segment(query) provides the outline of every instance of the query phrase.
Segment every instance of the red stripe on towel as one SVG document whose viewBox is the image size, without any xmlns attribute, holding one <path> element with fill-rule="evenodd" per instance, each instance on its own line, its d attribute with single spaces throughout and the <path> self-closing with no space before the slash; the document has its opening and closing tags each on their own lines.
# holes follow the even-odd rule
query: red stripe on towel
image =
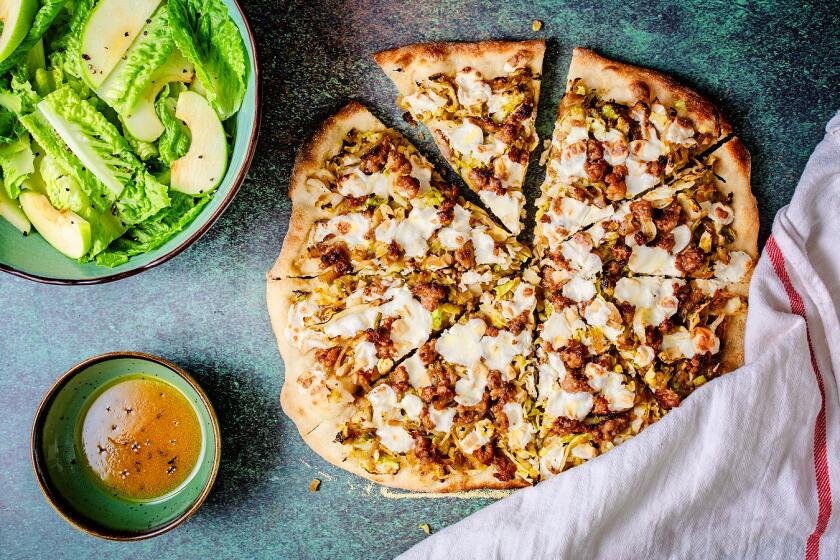
<svg viewBox="0 0 840 560">
<path fill-rule="evenodd" d="M 830 481 L 827 456 L 825 394 L 823 378 L 813 348 L 808 321 L 803 301 L 800 295 L 794 287 L 788 275 L 785 265 L 785 259 L 774 238 L 770 236 L 766 245 L 766 250 L 776 274 L 783 285 L 788 297 L 792 312 L 804 318 L 806 325 L 806 333 L 812 367 L 815 375 L 821 399 L 821 404 L 815 421 L 813 451 L 818 503 L 818 516 L 814 531 L 807 538 L 805 556 L 806 560 L 817 560 L 819 556 L 819 542 L 826 528 L 832 510 Z"/>
</svg>

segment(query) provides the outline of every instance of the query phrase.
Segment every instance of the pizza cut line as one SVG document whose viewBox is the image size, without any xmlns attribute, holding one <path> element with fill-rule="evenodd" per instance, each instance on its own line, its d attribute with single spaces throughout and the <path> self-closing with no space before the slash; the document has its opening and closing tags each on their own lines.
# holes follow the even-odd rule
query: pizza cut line
<svg viewBox="0 0 840 560">
<path fill-rule="evenodd" d="M 604 453 L 651 425 L 705 383 L 741 365 L 749 280 L 757 252 L 757 209 L 750 188 L 750 156 L 716 108 L 699 95 L 658 72 L 611 61 L 585 49 L 575 49 L 564 94 L 546 154 L 546 175 L 536 207 L 534 241 L 530 248 L 517 240 L 525 203 L 521 187 L 530 152 L 538 143 L 534 127 L 544 47 L 541 41 L 413 45 L 374 56 L 399 89 L 398 107 L 431 130 L 442 153 L 491 214 L 462 197 L 407 139 L 354 101 L 326 121 L 299 153 L 289 187 L 293 213 L 280 256 L 268 276 L 268 308 L 286 368 L 281 404 L 311 449 L 339 467 L 382 484 L 411 490 L 440 492 L 529 486 Z"/>
</svg>

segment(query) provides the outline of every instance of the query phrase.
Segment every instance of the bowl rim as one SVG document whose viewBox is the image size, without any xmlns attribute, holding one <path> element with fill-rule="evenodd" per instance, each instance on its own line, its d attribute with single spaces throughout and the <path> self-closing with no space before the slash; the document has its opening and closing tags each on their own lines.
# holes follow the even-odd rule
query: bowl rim
<svg viewBox="0 0 840 560">
<path fill-rule="evenodd" d="M 115 351 L 94 356 L 76 364 L 58 378 L 43 397 L 36 411 L 30 435 L 30 460 L 39 488 L 49 504 L 63 519 L 76 528 L 91 536 L 113 541 L 138 541 L 154 537 L 170 531 L 180 525 L 193 515 L 204 503 L 214 484 L 220 467 L 221 449 L 221 436 L 217 415 L 207 395 L 194 378 L 181 368 L 161 357 L 147 353 L 131 351 Z M 104 531 L 100 526 L 87 524 L 70 509 L 69 503 L 51 489 L 51 484 L 45 472 L 45 467 L 40 451 L 40 429 L 57 394 L 74 376 L 94 365 L 109 360 L 126 358 L 144 360 L 162 365 L 184 379 L 196 393 L 209 414 L 216 444 L 213 450 L 213 466 L 209 476 L 201 492 L 188 508 L 174 519 L 160 526 L 142 532 L 120 531 Z"/>
<path fill-rule="evenodd" d="M 238 0 L 231 0 L 243 21 L 253 57 L 253 66 L 255 105 L 251 133 L 249 138 L 243 163 L 233 181 L 232 187 L 219 206 L 195 232 L 172 250 L 149 262 L 130 270 L 95 278 L 73 279 L 49 277 L 21 271 L 8 264 L 0 263 L 0 270 L 21 278 L 45 284 L 56 285 L 91 285 L 108 283 L 133 276 L 169 261 L 190 246 L 210 229 L 228 207 L 244 181 L 255 154 L 261 119 L 261 80 L 259 55 L 253 30 Z"/>
</svg>

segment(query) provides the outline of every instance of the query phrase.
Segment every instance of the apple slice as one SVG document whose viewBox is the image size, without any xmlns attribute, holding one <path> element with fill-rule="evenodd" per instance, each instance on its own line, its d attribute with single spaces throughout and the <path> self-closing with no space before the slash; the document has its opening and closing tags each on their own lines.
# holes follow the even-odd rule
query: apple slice
<svg viewBox="0 0 840 560">
<path fill-rule="evenodd" d="M 28 33 L 39 7 L 39 0 L 1 0 L 0 5 L 0 22 L 2 22 L 2 34 L 0 34 L 0 61 L 4 60 L 10 56 L 20 44 Z"/>
<path fill-rule="evenodd" d="M 81 258 L 91 249 L 91 228 L 88 222 L 73 212 L 67 209 L 59 211 L 52 206 L 45 195 L 33 192 L 21 192 L 19 199 L 23 211 L 34 227 L 50 245 L 68 257 L 75 259 Z"/>
<path fill-rule="evenodd" d="M 31 231 L 31 226 L 30 222 L 19 206 L 16 201 L 12 200 L 6 193 L 4 185 L 0 184 L 0 215 L 8 221 L 17 229 L 25 235 Z"/>
<path fill-rule="evenodd" d="M 155 110 L 155 100 L 166 84 L 177 81 L 189 83 L 194 78 L 194 69 L 192 64 L 175 48 L 162 66 L 155 71 L 149 84 L 143 91 L 129 114 L 123 117 L 123 123 L 127 131 L 137 139 L 147 142 L 153 142 L 159 138 L 164 131 L 164 126 L 161 122 Z"/>
<path fill-rule="evenodd" d="M 184 91 L 179 96 L 176 108 L 176 117 L 185 122 L 191 132 L 191 142 L 188 152 L 182 157 L 171 164 L 171 189 L 194 196 L 212 191 L 218 186 L 224 175 L 227 164 L 227 144 L 223 127 L 217 114 L 204 97 L 192 91 Z"/>
<path fill-rule="evenodd" d="M 162 0 L 101 0 L 94 8 L 88 18 L 82 31 L 80 46 L 83 65 L 83 76 L 90 87 L 96 89 L 107 79 L 157 8 Z"/>
</svg>

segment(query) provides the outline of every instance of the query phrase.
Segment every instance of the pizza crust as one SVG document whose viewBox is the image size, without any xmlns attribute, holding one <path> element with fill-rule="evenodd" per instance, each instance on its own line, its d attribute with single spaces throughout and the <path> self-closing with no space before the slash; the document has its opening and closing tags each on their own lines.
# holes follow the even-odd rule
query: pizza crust
<svg viewBox="0 0 840 560">
<path fill-rule="evenodd" d="M 737 138 L 733 138 L 711 153 L 719 159 L 715 164 L 715 172 L 719 177 L 717 184 L 720 191 L 725 194 L 733 194 L 732 207 L 734 214 L 734 220 L 732 226 L 737 236 L 735 242 L 731 245 L 733 250 L 746 252 L 755 260 L 758 255 L 759 216 L 756 199 L 752 193 L 750 184 L 751 162 L 750 155 L 741 141 Z"/>
<path fill-rule="evenodd" d="M 292 202 L 292 211 L 289 222 L 289 228 L 283 243 L 280 254 L 269 274 L 269 278 L 304 277 L 316 275 L 318 269 L 304 263 L 299 267 L 294 263 L 306 248 L 312 225 L 317 221 L 329 217 L 329 213 L 316 207 L 315 204 L 320 196 L 328 193 L 327 189 L 307 184 L 307 179 L 314 173 L 321 169 L 325 161 L 340 150 L 344 139 L 351 130 L 356 129 L 375 132 L 387 130 L 385 125 L 360 103 L 352 101 L 324 121 L 307 142 L 299 149 L 292 172 L 288 191 L 288 195 Z"/>
<path fill-rule="evenodd" d="M 747 311 L 745 310 L 727 318 L 724 324 L 725 327 L 721 337 L 721 374 L 730 372 L 741 367 L 744 363 L 744 345 Z"/>
<path fill-rule="evenodd" d="M 520 57 L 525 66 L 529 67 L 536 76 L 541 75 L 545 43 L 542 39 L 529 41 L 487 41 L 471 43 L 440 42 L 410 45 L 374 54 L 374 59 L 386 74 L 396 85 L 401 95 L 409 95 L 415 90 L 417 82 L 439 73 L 452 74 L 463 68 L 468 66 L 479 71 L 486 80 L 510 73 L 504 70 L 506 62 L 515 56 Z M 539 80 L 535 80 L 537 99 L 539 92 Z"/>
<path fill-rule="evenodd" d="M 686 116 L 691 119 L 697 131 L 711 135 L 714 142 L 731 134 L 732 128 L 713 104 L 700 94 L 676 81 L 672 77 L 654 70 L 614 61 L 601 56 L 589 49 L 578 47 L 574 50 L 568 74 L 568 84 L 580 77 L 587 87 L 596 89 L 601 96 L 631 106 L 638 101 L 649 103 L 656 99 L 666 105 L 671 105 L 678 100 L 684 101 L 686 108 Z"/>
<path fill-rule="evenodd" d="M 269 278 L 267 284 L 267 302 L 270 320 L 285 367 L 284 381 L 281 396 L 281 406 L 286 415 L 293 420 L 303 437 L 324 421 L 343 413 L 350 403 L 333 403 L 329 401 L 329 391 L 313 383 L 310 390 L 306 390 L 298 381 L 309 373 L 316 364 L 314 350 L 304 352 L 289 343 L 285 336 L 285 331 L 290 304 L 290 297 L 294 291 L 300 290 L 311 291 L 314 283 L 320 281 L 316 279 L 311 280 L 291 278 L 279 280 Z"/>
</svg>

